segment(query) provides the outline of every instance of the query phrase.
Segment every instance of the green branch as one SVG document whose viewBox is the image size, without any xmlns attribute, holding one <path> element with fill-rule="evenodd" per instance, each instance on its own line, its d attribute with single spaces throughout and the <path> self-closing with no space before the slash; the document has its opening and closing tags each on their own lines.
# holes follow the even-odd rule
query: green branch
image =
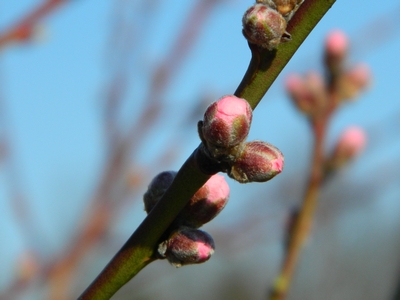
<svg viewBox="0 0 400 300">
<path fill-rule="evenodd" d="M 83 292 L 79 299 L 94 299 L 99 300 L 108 299 L 148 264 L 156 259 L 156 251 L 159 240 L 166 230 L 196 191 L 210 178 L 213 172 L 204 173 L 204 162 L 199 162 L 196 149 L 194 152 L 182 166 L 170 188 L 124 245 L 87 289 Z M 252 57 L 249 67 L 243 79 L 235 93 L 236 96 L 246 99 L 254 109 L 295 52 L 318 22 L 336 0 L 306 0 L 289 23 L 288 30 L 292 36 L 292 41 L 282 44 L 274 51 L 263 50 L 251 44 Z"/>
</svg>

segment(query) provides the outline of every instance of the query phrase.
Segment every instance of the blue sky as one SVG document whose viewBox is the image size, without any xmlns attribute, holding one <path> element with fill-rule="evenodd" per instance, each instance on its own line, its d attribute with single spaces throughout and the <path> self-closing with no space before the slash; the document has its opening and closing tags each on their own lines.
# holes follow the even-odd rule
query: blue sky
<svg viewBox="0 0 400 300">
<path fill-rule="evenodd" d="M 110 37 L 110 21 L 114 5 L 113 1 L 81 0 L 67 3 L 42 22 L 43 37 L 25 45 L 12 45 L 3 50 L 0 57 L 0 94 L 4 98 L 7 129 L 11 132 L 12 149 L 21 181 L 35 216 L 51 251 L 60 248 L 59 227 L 73 227 L 81 212 L 82 202 L 87 200 L 95 187 L 105 153 L 102 114 L 105 86 L 109 78 L 107 63 L 107 44 Z M 393 0 L 377 6 L 375 1 L 338 0 L 301 47 L 255 112 L 254 121 L 250 138 L 265 139 L 279 146 L 284 153 L 293 153 L 296 147 L 296 155 L 286 157 L 286 169 L 288 173 L 307 165 L 307 159 L 297 159 L 308 155 L 310 138 L 305 121 L 290 104 L 282 88 L 284 76 L 291 72 L 305 72 L 311 68 L 321 70 L 321 48 L 325 36 L 331 29 L 341 29 L 357 42 L 351 48 L 350 63 L 364 62 L 370 65 L 374 78 L 372 86 L 357 102 L 351 103 L 339 111 L 330 130 L 330 142 L 348 125 L 357 124 L 370 128 L 377 123 L 383 130 L 373 136 L 379 144 L 368 153 L 370 164 L 359 166 L 359 176 L 376 172 L 372 161 L 384 162 L 397 157 L 400 149 L 399 139 L 391 139 L 399 131 L 384 123 L 392 113 L 399 112 L 400 78 L 399 58 L 400 48 L 398 12 L 400 8 Z M 217 97 L 234 92 L 248 65 L 250 53 L 241 32 L 241 16 L 252 1 L 236 0 L 218 7 L 213 13 L 181 70 L 177 73 L 165 95 L 168 105 L 164 115 L 180 114 L 202 95 L 209 93 Z M 137 60 L 131 62 L 132 84 L 127 96 L 132 98 L 123 121 L 135 116 L 135 105 L 140 106 L 145 94 L 150 71 L 169 50 L 177 31 L 194 1 L 187 1 L 171 5 L 171 1 L 161 1 L 154 13 L 157 17 L 151 23 L 141 22 L 140 15 L 135 25 L 146 26 L 148 36 L 140 36 L 140 28 L 136 28 L 138 48 Z M 9 189 L 4 170 L 0 170 L 0 226 L 7 229 L 0 232 L 0 241 L 9 241 L 9 247 L 2 249 L 2 261 L 12 262 L 26 244 L 22 241 L 8 202 Z M 36 0 L 0 1 L 0 29 L 4 30 L 28 10 L 41 2 Z M 162 131 L 153 133 L 157 138 L 150 138 L 147 145 L 150 150 L 142 149 L 140 156 L 144 162 L 148 161 L 169 135 Z M 193 137 L 180 145 L 183 155 L 174 165 L 176 169 L 198 144 L 194 119 L 193 124 Z M 240 186 L 237 193 L 243 193 L 246 187 Z M 173 118 L 165 118 L 173 124 L 178 122 Z M 391 194 L 398 195 L 399 191 L 390 189 Z M 137 224 L 144 216 L 141 211 L 138 219 Z M 382 207 L 388 210 L 386 201 Z M 125 12 L 128 17 L 134 13 Z"/>
</svg>

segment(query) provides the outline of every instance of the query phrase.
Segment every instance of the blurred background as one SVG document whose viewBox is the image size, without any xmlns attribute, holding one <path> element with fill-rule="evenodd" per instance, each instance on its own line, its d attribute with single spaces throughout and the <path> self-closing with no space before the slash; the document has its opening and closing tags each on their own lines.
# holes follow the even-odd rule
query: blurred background
<svg viewBox="0 0 400 300">
<path fill-rule="evenodd" d="M 92 281 L 145 217 L 141 198 L 151 178 L 162 170 L 177 170 L 199 143 L 196 126 L 208 104 L 224 95 L 233 93 L 246 71 L 251 54 L 241 32 L 241 19 L 244 12 L 254 2 L 246 0 L 199 0 L 174 2 L 168 1 L 20 0 L 0 2 L 0 227 L 0 299 L 75 299 Z M 400 52 L 400 6 L 395 0 L 381 4 L 358 0 L 338 0 L 305 41 L 255 111 L 249 139 L 261 139 L 277 145 L 285 155 L 285 168 L 283 173 L 268 183 L 242 185 L 228 179 L 231 190 L 230 202 L 218 218 L 203 227 L 215 239 L 216 251 L 208 263 L 176 269 L 163 260 L 149 265 L 115 295 L 113 299 L 264 299 L 279 270 L 288 215 L 301 202 L 309 172 L 312 144 L 312 137 L 305 117 L 297 111 L 284 91 L 284 79 L 291 72 L 303 74 L 310 70 L 323 71 L 322 54 L 324 39 L 331 30 L 340 29 L 347 33 L 351 42 L 348 65 L 364 62 L 369 65 L 373 75 L 372 85 L 355 101 L 343 105 L 332 120 L 326 146 L 328 153 L 345 127 L 356 125 L 364 128 L 368 138 L 367 148 L 357 159 L 324 184 L 311 237 L 303 254 L 288 299 L 394 299 L 400 279 L 400 62 L 398 56 Z"/>
</svg>

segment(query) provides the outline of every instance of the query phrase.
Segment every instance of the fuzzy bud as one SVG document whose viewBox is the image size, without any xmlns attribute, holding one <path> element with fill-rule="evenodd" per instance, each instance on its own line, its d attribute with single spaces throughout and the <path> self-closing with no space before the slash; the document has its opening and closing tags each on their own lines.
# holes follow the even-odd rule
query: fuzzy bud
<svg viewBox="0 0 400 300">
<path fill-rule="evenodd" d="M 338 74 L 342 68 L 345 59 L 347 54 L 349 42 L 347 36 L 341 30 L 335 30 L 328 34 L 326 39 L 325 46 L 325 62 L 328 69 L 332 74 Z"/>
<path fill-rule="evenodd" d="M 158 252 L 161 256 L 166 258 L 174 267 L 179 267 L 190 264 L 197 264 L 205 262 L 209 259 L 214 252 L 215 246 L 212 237 L 207 233 L 200 230 L 187 227 L 182 227 L 172 233 L 170 237 L 159 245 Z"/>
<path fill-rule="evenodd" d="M 286 31 L 287 22 L 279 12 L 268 5 L 262 4 L 255 4 L 248 9 L 245 13 L 242 20 L 243 28 L 243 34 L 248 41 L 250 43 L 258 45 L 269 50 L 275 49 L 281 42 L 290 40 L 290 35 Z"/>
<path fill-rule="evenodd" d="M 204 121 L 199 121 L 199 135 L 212 157 L 223 160 L 232 160 L 240 149 L 241 144 L 247 137 L 250 128 L 252 117 L 252 110 L 248 102 L 245 100 L 232 95 L 228 95 L 223 97 L 210 105 L 207 109 L 204 115 Z"/>
<path fill-rule="evenodd" d="M 245 144 L 244 148 L 241 154 L 234 163 L 228 175 L 234 179 L 241 183 L 254 182 L 264 182 L 271 179 L 283 170 L 284 162 L 284 156 L 276 147 L 268 143 L 261 141 L 253 141 Z"/>
<path fill-rule="evenodd" d="M 174 171 L 165 171 L 160 173 L 153 179 L 148 187 L 148 189 L 144 195 L 143 198 L 145 210 L 148 214 L 155 205 L 161 198 L 169 187 L 173 181 L 177 173 Z"/>
<path fill-rule="evenodd" d="M 195 194 L 177 217 L 175 223 L 181 225 L 197 228 L 210 221 L 218 215 L 228 202 L 230 191 L 229 187 L 224 177 L 221 175 L 216 174 L 211 177 Z"/>
</svg>

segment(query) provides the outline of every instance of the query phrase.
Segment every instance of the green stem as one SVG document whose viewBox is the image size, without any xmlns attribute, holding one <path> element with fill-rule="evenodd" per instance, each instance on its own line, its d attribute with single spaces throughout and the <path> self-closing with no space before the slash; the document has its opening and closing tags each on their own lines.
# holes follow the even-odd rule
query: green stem
<svg viewBox="0 0 400 300">
<path fill-rule="evenodd" d="M 177 174 L 173 183 L 164 195 L 125 244 L 112 259 L 90 286 L 83 293 L 78 299 L 95 299 L 97 300 L 108 299 L 113 295 L 142 269 L 151 262 L 156 259 L 154 250 L 157 248 L 158 240 L 183 208 L 187 202 L 195 193 L 211 176 L 203 173 L 198 166 L 195 151 L 183 165 Z"/>
<path fill-rule="evenodd" d="M 94 299 L 99 300 L 108 299 L 113 295 L 126 283 L 148 264 L 156 259 L 157 244 L 161 236 L 193 195 L 211 176 L 203 173 L 198 166 L 195 156 L 195 151 L 182 166 L 170 188 L 120 250 L 92 283 L 82 294 L 78 299 Z M 318 22 L 336 0 L 306 0 L 298 10 L 288 26 L 288 30 L 292 35 L 292 41 L 280 45 L 277 50 L 271 52 L 251 45 L 252 57 L 249 67 L 243 79 L 235 93 L 236 96 L 246 99 L 254 110 L 276 78 L 301 44 Z"/>
</svg>

